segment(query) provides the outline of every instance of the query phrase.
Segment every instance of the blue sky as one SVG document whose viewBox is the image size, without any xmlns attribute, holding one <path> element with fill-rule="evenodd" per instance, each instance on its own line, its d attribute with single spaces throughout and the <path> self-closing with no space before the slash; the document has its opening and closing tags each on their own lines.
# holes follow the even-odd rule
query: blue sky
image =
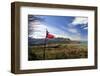
<svg viewBox="0 0 100 76">
<path fill-rule="evenodd" d="M 34 30 L 36 31 L 32 33 L 31 36 L 34 37 L 36 36 L 37 38 L 39 37 L 41 38 L 45 32 L 45 30 L 46 28 L 49 32 L 50 33 L 56 36 L 57 37 L 62 37 L 69 38 L 73 40 L 78 40 L 87 41 L 88 31 L 88 18 L 86 17 L 81 17 L 75 16 L 77 17 L 73 16 L 46 16 L 40 15 L 42 16 L 36 15 L 38 16 L 33 15 L 33 16 L 30 17 L 29 15 L 29 19 L 30 23 L 29 21 L 29 25 L 32 29 L 33 26 L 33 30 Z M 33 21 L 30 20 L 32 20 L 33 18 Z M 34 20 L 35 19 L 37 20 Z"/>
</svg>

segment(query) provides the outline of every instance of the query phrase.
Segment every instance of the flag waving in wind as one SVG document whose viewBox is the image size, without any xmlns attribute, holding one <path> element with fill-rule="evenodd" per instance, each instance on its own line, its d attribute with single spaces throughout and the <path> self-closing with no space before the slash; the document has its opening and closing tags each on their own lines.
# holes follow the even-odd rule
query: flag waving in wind
<svg viewBox="0 0 100 76">
<path fill-rule="evenodd" d="M 46 31 L 46 38 L 52 39 L 53 37 L 54 39 L 54 35 L 49 33 L 47 29 Z"/>
</svg>

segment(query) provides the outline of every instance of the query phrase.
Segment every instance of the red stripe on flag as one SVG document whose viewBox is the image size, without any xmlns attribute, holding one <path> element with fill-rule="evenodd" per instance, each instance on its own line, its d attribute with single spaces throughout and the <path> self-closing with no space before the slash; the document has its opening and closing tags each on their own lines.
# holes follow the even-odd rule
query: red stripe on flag
<svg viewBox="0 0 100 76">
<path fill-rule="evenodd" d="M 49 39 L 56 37 L 52 34 L 50 34 L 47 30 L 46 32 L 46 38 L 51 38 Z"/>
</svg>

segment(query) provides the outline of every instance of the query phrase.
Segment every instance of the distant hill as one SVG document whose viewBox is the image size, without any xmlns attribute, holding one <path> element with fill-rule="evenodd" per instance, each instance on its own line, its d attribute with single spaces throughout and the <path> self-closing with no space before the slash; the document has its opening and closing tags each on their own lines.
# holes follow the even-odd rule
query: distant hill
<svg viewBox="0 0 100 76">
<path fill-rule="evenodd" d="M 50 39 L 47 39 L 46 42 L 47 44 L 51 44 L 64 43 L 80 43 L 77 41 L 73 41 L 68 38 L 54 38 Z M 43 38 L 44 39 L 40 39 L 30 38 L 29 36 L 28 40 L 28 44 L 31 45 L 41 45 L 45 44 L 45 39 Z"/>
</svg>

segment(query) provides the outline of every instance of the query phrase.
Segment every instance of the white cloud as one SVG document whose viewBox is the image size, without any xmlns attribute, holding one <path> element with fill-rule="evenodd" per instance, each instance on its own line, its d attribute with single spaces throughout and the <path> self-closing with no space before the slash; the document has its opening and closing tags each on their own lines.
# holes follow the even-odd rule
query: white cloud
<svg viewBox="0 0 100 76">
<path fill-rule="evenodd" d="M 38 22 L 36 23 L 32 22 L 29 24 L 30 28 L 29 29 L 33 30 L 29 33 L 29 37 L 36 38 L 45 38 L 46 36 L 46 30 L 47 28 L 48 32 L 52 34 L 56 37 L 70 38 L 71 37 L 67 35 L 67 32 L 65 33 L 60 29 L 56 27 L 53 27 L 49 25 L 48 26 L 42 23 Z"/>
<path fill-rule="evenodd" d="M 46 36 L 46 26 L 45 25 L 40 23 L 41 22 L 30 22 L 29 25 L 29 29 L 30 29 L 33 31 L 29 31 L 29 37 L 36 38 L 45 38 Z"/>
<path fill-rule="evenodd" d="M 77 17 L 72 21 L 73 22 L 67 25 L 71 28 L 73 28 L 77 26 L 77 25 L 81 27 L 81 28 L 85 30 L 88 29 L 88 24 L 87 26 L 88 22 L 88 18 L 86 17 Z"/>
<path fill-rule="evenodd" d="M 73 20 L 72 24 L 74 25 L 81 24 L 87 24 L 88 22 L 88 18 L 84 17 L 77 17 Z"/>
</svg>

